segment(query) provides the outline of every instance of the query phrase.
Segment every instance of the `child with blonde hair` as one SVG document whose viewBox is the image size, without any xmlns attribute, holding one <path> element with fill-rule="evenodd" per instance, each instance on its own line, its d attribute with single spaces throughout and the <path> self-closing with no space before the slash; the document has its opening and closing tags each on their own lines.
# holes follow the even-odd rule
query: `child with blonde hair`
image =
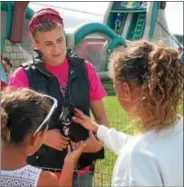
<svg viewBox="0 0 184 187">
<path fill-rule="evenodd" d="M 89 117 L 85 116 L 82 112 L 76 109 L 76 113 L 73 120 L 88 129 L 97 133 L 97 137 L 104 142 L 107 147 L 118 155 L 118 158 L 115 165 L 113 173 L 112 182 L 112 187 L 127 186 L 183 186 L 183 117 L 178 115 L 178 106 L 183 93 L 184 75 L 184 64 L 178 58 L 178 54 L 175 50 L 157 45 L 152 44 L 146 41 L 138 41 L 131 44 L 126 49 L 120 48 L 113 53 L 110 60 L 110 73 L 112 77 L 115 90 L 119 101 L 121 105 L 132 119 L 140 121 L 142 125 L 139 129 L 143 132 L 136 136 L 131 136 L 121 132 L 116 131 L 115 129 L 106 127 L 92 122 Z"/>
</svg>

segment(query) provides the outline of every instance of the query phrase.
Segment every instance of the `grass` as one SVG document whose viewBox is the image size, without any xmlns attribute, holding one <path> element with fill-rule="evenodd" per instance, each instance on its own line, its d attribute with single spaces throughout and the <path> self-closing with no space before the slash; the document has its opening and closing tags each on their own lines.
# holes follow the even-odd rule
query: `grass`
<svg viewBox="0 0 184 187">
<path fill-rule="evenodd" d="M 111 80 L 107 82 L 103 83 L 106 90 L 108 94 L 108 98 L 107 96 L 104 101 L 105 107 L 106 112 L 109 120 L 110 120 L 110 126 L 115 128 L 120 131 L 126 132 L 126 133 L 130 134 L 132 133 L 132 129 L 130 126 L 131 121 L 129 117 L 127 115 L 125 111 L 121 108 L 115 95 Z M 95 176 L 94 186 L 110 186 L 111 182 L 113 168 L 117 157 L 114 153 L 110 152 L 109 150 L 105 148 L 105 159 L 97 161 L 95 173 L 96 173 Z"/>
<path fill-rule="evenodd" d="M 110 125 L 120 131 L 125 132 L 130 134 L 132 133 L 132 129 L 130 126 L 131 121 L 125 112 L 125 111 L 122 110 L 115 96 L 108 96 L 105 100 L 105 106 L 108 118 L 110 121 Z M 109 150 L 105 148 L 105 158 L 106 159 L 97 161 L 95 173 L 95 185 L 93 186 L 110 186 L 112 175 L 113 168 L 117 157 L 114 153 L 110 152 Z"/>
<path fill-rule="evenodd" d="M 131 134 L 133 133 L 133 129 L 131 126 L 131 120 L 127 115 L 125 111 L 121 108 L 119 103 L 118 102 L 113 89 L 112 83 L 113 82 L 109 81 L 104 83 L 104 86 L 108 94 L 108 96 L 105 100 L 105 107 L 108 118 L 110 121 L 110 125 L 118 130 L 126 133 Z M 113 169 L 117 156 L 105 148 L 105 158 L 106 159 L 97 161 L 95 173 L 95 177 L 94 184 L 95 187 L 100 186 L 110 186 Z M 179 107 L 180 114 L 183 116 L 183 102 Z"/>
</svg>

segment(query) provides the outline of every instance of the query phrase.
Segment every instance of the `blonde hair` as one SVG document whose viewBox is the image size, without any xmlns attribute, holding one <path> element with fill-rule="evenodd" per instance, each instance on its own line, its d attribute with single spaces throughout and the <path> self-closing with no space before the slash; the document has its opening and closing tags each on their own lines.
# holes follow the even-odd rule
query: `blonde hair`
<svg viewBox="0 0 184 187">
<path fill-rule="evenodd" d="M 137 41 L 131 43 L 126 49 L 120 48 L 113 52 L 110 58 L 110 74 L 113 80 L 118 82 L 127 81 L 127 82 L 132 80 L 135 81 L 137 86 L 141 88 L 141 97 L 139 101 L 137 113 L 146 113 L 154 123 L 152 123 L 148 126 L 142 126 L 143 130 L 149 130 L 153 128 L 157 130 L 160 130 L 164 128 L 175 124 L 177 117 L 177 113 L 178 105 L 182 96 L 184 79 L 184 65 L 181 60 L 178 59 L 178 54 L 176 50 L 160 45 L 153 44 L 147 41 Z"/>
</svg>

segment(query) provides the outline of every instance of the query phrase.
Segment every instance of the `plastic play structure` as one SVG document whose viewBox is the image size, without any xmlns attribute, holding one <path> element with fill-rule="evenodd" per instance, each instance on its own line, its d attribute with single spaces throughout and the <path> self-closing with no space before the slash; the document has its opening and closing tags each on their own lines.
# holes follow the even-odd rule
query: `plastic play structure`
<svg viewBox="0 0 184 187">
<path fill-rule="evenodd" d="M 119 2 L 110 2 L 105 15 L 103 23 L 90 23 L 79 26 L 75 28 L 66 29 L 67 46 L 72 49 L 80 56 L 91 62 L 95 66 L 97 71 L 102 79 L 108 78 L 108 58 L 113 49 L 121 45 L 125 46 L 130 41 L 144 39 L 156 41 L 161 39 L 163 41 L 172 46 L 174 46 L 173 36 L 169 33 L 164 11 L 166 4 L 165 2 L 161 2 L 155 1 L 156 2 L 139 1 L 129 2 L 125 1 Z M 7 2 L 2 2 L 1 8 L 2 30 L 1 37 L 2 49 L 4 48 L 5 42 L 10 36 L 11 24 L 12 19 L 13 15 L 13 3 Z M 25 14 L 23 36 L 22 41 L 22 45 L 28 52 L 30 48 L 30 37 L 28 29 L 28 23 L 32 16 L 34 11 L 27 7 Z"/>
<path fill-rule="evenodd" d="M 81 56 L 93 63 L 101 78 L 103 79 L 107 78 L 108 64 L 108 56 L 114 48 L 118 47 L 121 44 L 125 44 L 131 41 L 142 39 L 152 40 L 154 41 L 161 40 L 171 46 L 175 45 L 173 36 L 168 32 L 168 27 L 166 22 L 164 9 L 166 8 L 166 2 L 152 2 L 142 1 L 128 2 L 124 1 L 122 2 L 118 1 L 116 2 L 110 2 L 105 15 L 104 18 L 103 24 L 97 23 L 89 23 L 67 31 L 68 41 L 68 46 L 74 49 Z"/>
<path fill-rule="evenodd" d="M 9 2 L 4 1 L 2 2 L 1 3 L 1 53 L 5 51 L 4 50 L 6 43 L 5 41 L 7 40 L 11 40 L 13 33 L 14 30 L 12 29 L 13 25 L 12 24 L 14 17 L 14 11 L 15 5 L 14 7 L 14 2 L 9 1 Z M 22 44 L 26 42 L 26 41 L 30 41 L 31 36 L 28 29 L 28 24 L 34 13 L 34 12 L 31 8 L 27 7 L 25 11 L 25 16 L 23 22 L 24 20 L 23 30 L 22 37 L 21 35 L 21 40 Z M 17 28 L 15 27 L 15 29 L 19 29 Z"/>
</svg>

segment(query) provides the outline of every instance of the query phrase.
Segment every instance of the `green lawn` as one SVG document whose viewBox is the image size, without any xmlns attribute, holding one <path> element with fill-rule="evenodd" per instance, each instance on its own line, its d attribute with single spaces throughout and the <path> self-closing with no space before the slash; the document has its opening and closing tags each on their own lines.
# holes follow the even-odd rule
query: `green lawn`
<svg viewBox="0 0 184 187">
<path fill-rule="evenodd" d="M 132 123 L 131 122 L 125 111 L 121 108 L 115 95 L 111 80 L 109 81 L 104 83 L 104 86 L 108 94 L 108 96 L 109 97 L 105 98 L 105 107 L 108 118 L 110 120 L 110 124 L 112 128 L 113 127 L 121 131 L 128 133 L 132 133 L 132 129 L 130 125 Z M 95 173 L 96 173 L 95 178 L 94 186 L 110 186 L 111 178 L 114 165 L 117 158 L 117 156 L 106 149 L 105 150 L 105 159 L 103 160 L 99 160 L 97 163 Z"/>
<path fill-rule="evenodd" d="M 129 118 L 125 112 L 121 109 L 119 104 L 115 96 L 108 96 L 105 100 L 105 106 L 108 117 L 111 123 L 110 122 L 111 127 L 114 127 L 119 130 L 124 132 L 131 133 L 132 133 L 132 129 L 130 124 L 131 122 Z M 94 186 L 110 186 L 111 178 L 112 173 L 115 162 L 117 158 L 116 155 L 105 149 L 105 158 L 104 160 L 100 160 L 97 162 L 96 169 L 95 182 Z"/>
<path fill-rule="evenodd" d="M 128 117 L 126 113 L 120 106 L 115 95 L 114 90 L 113 92 L 112 82 L 109 81 L 109 82 L 104 83 L 104 86 L 108 94 L 108 96 L 105 100 L 105 108 L 107 113 L 108 119 L 109 117 L 111 127 L 113 127 L 121 131 L 126 133 L 131 134 L 133 133 L 133 129 L 131 126 L 131 121 L 129 117 Z M 115 162 L 117 158 L 116 155 L 115 155 L 106 149 L 105 150 L 105 159 L 103 160 L 99 160 L 97 163 L 95 173 L 95 180 L 94 185 L 95 187 L 100 186 L 110 186 L 111 178 L 112 173 Z M 182 116 L 183 114 L 183 104 L 181 104 L 180 108 L 180 112 Z"/>
</svg>

